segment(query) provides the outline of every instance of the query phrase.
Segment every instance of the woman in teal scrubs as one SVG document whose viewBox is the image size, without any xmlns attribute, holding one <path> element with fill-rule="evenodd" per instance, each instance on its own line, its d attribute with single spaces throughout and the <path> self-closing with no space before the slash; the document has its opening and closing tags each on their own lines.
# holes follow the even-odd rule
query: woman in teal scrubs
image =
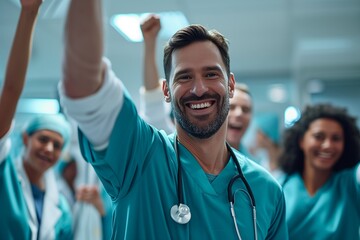
<svg viewBox="0 0 360 240">
<path fill-rule="evenodd" d="M 10 155 L 10 150 L 20 152 L 20 149 L 12 150 L 9 135 L 17 104 L 23 89 L 31 48 L 31 43 L 34 27 L 42 0 L 21 0 L 22 7 L 12 47 L 8 61 L 4 83 L 0 98 L 0 201 L 1 205 L 0 232 L 1 239 L 72 239 L 70 210 L 64 199 L 57 191 L 55 178 L 48 169 L 52 167 L 58 159 L 62 150 L 70 135 L 70 129 L 67 123 L 63 118 L 58 116 L 44 117 L 36 117 L 28 124 L 23 133 L 24 150 L 21 160 L 15 162 Z"/>
<path fill-rule="evenodd" d="M 286 203 L 286 214 L 290 239 L 359 239 L 360 213 L 360 170 L 359 166 L 360 154 L 360 134 L 354 118 L 348 114 L 346 109 L 326 104 L 319 104 L 305 108 L 301 118 L 293 126 L 285 132 L 284 145 L 284 152 L 280 158 L 281 167 L 287 175 L 283 182 L 283 186 Z"/>
</svg>

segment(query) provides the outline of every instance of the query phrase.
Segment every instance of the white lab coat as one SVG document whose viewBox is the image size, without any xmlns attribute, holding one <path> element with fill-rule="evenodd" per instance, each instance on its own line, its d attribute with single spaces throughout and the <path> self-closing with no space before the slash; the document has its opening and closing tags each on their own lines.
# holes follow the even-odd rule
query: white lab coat
<svg viewBox="0 0 360 240">
<path fill-rule="evenodd" d="M 103 238 L 102 220 L 101 216 L 96 208 L 92 205 L 88 203 L 77 201 L 73 207 L 74 236 L 74 240 L 84 240 L 82 239 L 91 240 L 102 240 Z M 100 182 L 92 166 L 86 162 L 82 159 L 77 160 L 78 168 L 78 175 L 76 181 L 77 186 L 84 184 L 89 185 L 95 185 L 99 186 Z M 74 155 L 79 159 L 82 155 Z M 79 149 L 77 154 L 81 154 Z"/>
<path fill-rule="evenodd" d="M 42 223 L 39 236 L 39 240 L 51 240 L 56 238 L 55 233 L 55 225 L 63 213 L 59 207 L 59 193 L 54 172 L 51 168 L 45 174 L 45 178 L 46 192 L 44 197 L 44 201 L 42 217 Z M 29 224 L 31 231 L 31 240 L 36 240 L 39 228 L 37 219 L 36 214 L 35 205 L 32 193 L 30 182 L 23 166 L 23 163 L 21 159 L 18 159 L 17 164 L 17 169 L 19 180 L 20 180 L 23 192 L 27 207 L 29 218 Z"/>
</svg>

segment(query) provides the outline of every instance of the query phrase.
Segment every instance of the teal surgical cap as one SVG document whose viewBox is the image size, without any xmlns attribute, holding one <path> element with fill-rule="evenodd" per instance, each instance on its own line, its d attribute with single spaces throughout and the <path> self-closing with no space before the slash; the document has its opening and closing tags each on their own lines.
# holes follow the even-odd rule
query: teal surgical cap
<svg viewBox="0 0 360 240">
<path fill-rule="evenodd" d="M 68 122 L 62 114 L 58 114 L 54 115 L 38 115 L 31 119 L 25 127 L 24 132 L 25 132 L 29 135 L 31 135 L 35 132 L 41 130 L 48 130 L 53 131 L 61 135 L 64 141 L 64 146 L 65 146 L 69 143 L 71 135 L 71 128 L 69 123 Z"/>
<path fill-rule="evenodd" d="M 277 114 L 269 113 L 259 114 L 255 119 L 256 123 L 258 129 L 262 131 L 270 140 L 276 144 L 279 144 L 279 118 Z"/>
</svg>

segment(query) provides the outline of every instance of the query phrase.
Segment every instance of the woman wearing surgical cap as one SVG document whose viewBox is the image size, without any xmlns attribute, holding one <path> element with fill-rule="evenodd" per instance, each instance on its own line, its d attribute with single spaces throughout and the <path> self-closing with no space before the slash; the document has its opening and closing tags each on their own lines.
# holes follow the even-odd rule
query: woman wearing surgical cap
<svg viewBox="0 0 360 240">
<path fill-rule="evenodd" d="M 63 116 L 37 116 L 28 123 L 22 134 L 23 149 L 12 149 L 10 138 L 11 127 L 17 104 L 23 89 L 31 48 L 31 44 L 35 23 L 42 0 L 21 0 L 21 11 L 6 70 L 3 87 L 0 97 L 0 202 L 1 209 L 0 226 L 0 238 L 9 240 L 46 239 L 72 239 L 71 220 L 70 210 L 65 200 L 57 190 L 55 178 L 50 169 L 57 161 L 70 136 L 70 128 Z M 13 158 L 10 152 L 22 152 L 18 160 Z"/>
<path fill-rule="evenodd" d="M 56 164 L 64 148 L 69 141 L 70 133 L 70 127 L 62 115 L 41 115 L 33 118 L 26 126 L 22 133 L 23 149 L 15 149 L 22 152 L 18 159 L 11 159 L 10 154 L 1 155 L 1 174 L 7 184 L 2 186 L 0 198 L 1 203 L 8 203 L 6 207 L 6 212 L 10 211 L 9 215 L 2 216 L 3 220 L 7 219 L 9 222 L 0 227 L 0 232 L 6 231 L 5 228 L 11 228 L 7 230 L 10 237 L 17 239 L 18 230 L 11 227 L 11 221 L 17 218 L 27 219 L 30 236 L 23 239 L 72 239 L 72 225 L 71 210 L 64 196 L 60 194 L 58 188 L 54 172 L 51 168 Z M 9 153 L 9 149 L 10 140 L 6 136 L 1 138 L 0 151 Z M 20 209 L 24 212 L 16 216 L 19 207 L 17 201 L 21 201 L 26 205 Z M 15 216 L 10 213 L 15 211 Z M 16 205 L 11 202 L 14 200 Z"/>
<path fill-rule="evenodd" d="M 37 235 L 39 239 L 71 239 L 72 227 L 71 210 L 67 201 L 64 196 L 60 194 L 56 181 L 55 174 L 51 168 L 56 164 L 61 155 L 62 151 L 68 142 L 70 135 L 70 126 L 62 115 L 44 115 L 34 117 L 26 126 L 23 132 L 22 136 L 24 147 L 22 158 L 17 167 L 17 172 L 21 182 L 21 185 L 28 211 L 29 217 L 29 221 L 32 235 Z"/>
</svg>

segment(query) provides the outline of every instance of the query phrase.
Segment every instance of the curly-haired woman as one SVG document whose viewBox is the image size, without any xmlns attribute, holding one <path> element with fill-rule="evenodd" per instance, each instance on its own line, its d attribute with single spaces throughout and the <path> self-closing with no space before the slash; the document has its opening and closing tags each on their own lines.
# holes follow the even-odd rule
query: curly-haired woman
<svg viewBox="0 0 360 240">
<path fill-rule="evenodd" d="M 287 208 L 287 220 L 289 232 L 289 239 L 359 239 L 360 213 L 360 169 L 359 165 L 360 155 L 360 133 L 356 123 L 356 119 L 348 114 L 347 109 L 338 107 L 328 104 L 318 104 L 306 107 L 303 112 L 301 118 L 290 128 L 285 131 L 284 140 L 284 151 L 280 157 L 280 165 L 286 175 L 283 184 Z"/>
</svg>

